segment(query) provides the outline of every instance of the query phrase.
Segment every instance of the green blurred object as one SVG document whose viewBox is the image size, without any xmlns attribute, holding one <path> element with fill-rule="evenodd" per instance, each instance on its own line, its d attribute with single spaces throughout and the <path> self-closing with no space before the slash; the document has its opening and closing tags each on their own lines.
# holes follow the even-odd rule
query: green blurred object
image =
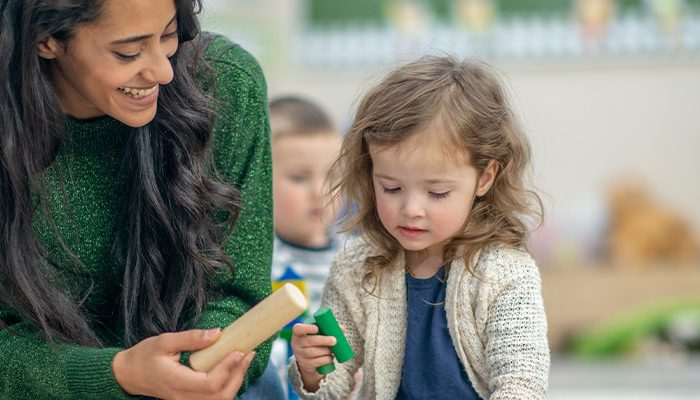
<svg viewBox="0 0 700 400">
<path fill-rule="evenodd" d="M 308 21 L 314 25 L 327 25 L 354 22 L 370 22 L 379 23 L 383 22 L 383 13 L 384 1 L 371 0 L 338 1 L 324 0 L 308 0 Z"/>
<path fill-rule="evenodd" d="M 364 0 L 346 1 L 324 0 L 307 0 L 307 22 L 312 25 L 334 25 L 352 23 L 369 23 L 384 24 L 384 11 L 388 2 L 394 0 Z M 574 0 L 495 0 L 499 15 L 504 17 L 546 15 L 569 15 L 574 7 Z M 437 18 L 443 21 L 450 21 L 454 0 L 414 0 L 426 5 Z M 618 9 L 624 13 L 628 12 L 642 14 L 645 9 L 645 0 L 617 0 Z M 690 9 L 700 10 L 700 0 L 683 0 Z"/>
<path fill-rule="evenodd" d="M 569 349 L 573 355 L 584 357 L 597 358 L 630 354 L 638 350 L 644 341 L 653 338 L 684 336 L 686 351 L 700 351 L 698 340 L 700 336 L 700 297 L 679 300 L 662 304 L 657 304 L 637 310 L 576 335 L 572 340 Z M 682 333 L 677 329 L 681 320 L 685 325 Z"/>
</svg>

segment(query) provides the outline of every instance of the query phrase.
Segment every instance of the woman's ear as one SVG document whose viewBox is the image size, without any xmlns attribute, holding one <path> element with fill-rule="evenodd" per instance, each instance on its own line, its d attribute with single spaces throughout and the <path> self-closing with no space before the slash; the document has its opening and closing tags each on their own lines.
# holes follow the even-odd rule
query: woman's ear
<svg viewBox="0 0 700 400">
<path fill-rule="evenodd" d="M 495 160 L 491 159 L 483 172 L 480 176 L 478 182 L 475 195 L 480 197 L 486 194 L 492 185 L 498 172 L 499 168 L 499 163 Z"/>
<path fill-rule="evenodd" d="M 37 52 L 40 57 L 46 59 L 54 59 L 58 57 L 64 50 L 62 45 L 56 39 L 49 35 L 47 38 L 40 42 L 37 46 Z"/>
</svg>

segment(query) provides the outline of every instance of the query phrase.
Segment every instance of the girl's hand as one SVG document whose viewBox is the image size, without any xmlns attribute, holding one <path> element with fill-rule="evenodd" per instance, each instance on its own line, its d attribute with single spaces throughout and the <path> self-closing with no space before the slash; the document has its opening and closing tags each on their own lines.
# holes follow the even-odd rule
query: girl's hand
<svg viewBox="0 0 700 400">
<path fill-rule="evenodd" d="M 292 331 L 291 346 L 296 358 L 297 365 L 306 391 L 313 392 L 317 391 L 323 376 L 317 372 L 316 368 L 333 362 L 334 358 L 331 352 L 330 347 L 336 344 L 336 338 L 332 336 L 326 336 L 316 335 L 318 328 L 316 325 L 303 324 L 295 324 Z"/>
<path fill-rule="evenodd" d="M 184 351 L 192 351 L 205 348 L 214 343 L 221 333 L 219 328 L 209 330 L 191 330 L 173 333 L 164 333 L 144 340 L 130 348 L 116 354 L 113 360 L 112 367 L 116 381 L 127 394 L 134 395 L 150 396 L 170 400 L 184 399 L 231 400 L 237 393 L 242 383 L 245 374 L 255 354 L 251 352 L 244 356 L 241 352 L 235 351 L 228 355 L 208 373 L 198 372 L 180 363 L 180 353 Z"/>
</svg>

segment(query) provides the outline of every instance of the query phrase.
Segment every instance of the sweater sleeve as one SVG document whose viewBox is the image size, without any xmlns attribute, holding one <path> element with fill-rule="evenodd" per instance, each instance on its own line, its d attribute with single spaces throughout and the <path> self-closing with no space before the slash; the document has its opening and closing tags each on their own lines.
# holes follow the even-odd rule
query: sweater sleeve
<svg viewBox="0 0 700 400">
<path fill-rule="evenodd" d="M 322 306 L 327 306 L 331 309 L 339 324 L 343 327 L 345 335 L 356 356 L 343 363 L 335 363 L 336 370 L 327 375 L 321 381 L 319 390 L 315 392 L 309 392 L 304 389 L 299 370 L 294 356 L 289 360 L 288 373 L 293 390 L 303 399 L 345 400 L 351 392 L 355 384 L 354 373 L 364 364 L 364 340 L 361 330 L 366 324 L 364 311 L 360 297 L 362 291 L 360 282 L 362 274 L 358 266 L 362 266 L 362 262 L 357 258 L 358 252 L 356 246 L 351 246 L 347 249 L 342 251 L 332 265 L 330 273 L 323 292 L 322 301 Z"/>
<path fill-rule="evenodd" d="M 227 326 L 271 293 L 271 266 L 273 233 L 272 220 L 271 157 L 270 152 L 266 86 L 261 69 L 253 57 L 238 46 L 218 36 L 208 47 L 205 57 L 212 68 L 215 81 L 213 94 L 218 104 L 218 115 L 214 130 L 214 161 L 220 176 L 240 191 L 242 206 L 234 231 L 224 248 L 234 264 L 235 275 L 228 269 L 221 269 L 214 279 L 212 292 L 216 294 L 206 306 L 197 326 L 203 328 Z M 257 354 L 248 372 L 240 393 L 244 391 L 250 381 L 261 375 L 267 364 L 271 348 L 270 339 L 256 349 Z"/>
<path fill-rule="evenodd" d="M 57 343 L 51 343 L 37 334 L 27 321 L 23 321 L 17 312 L 0 303 L 0 319 L 9 327 L 0 330 L 0 398 L 8 400 L 18 399 L 51 399 L 55 400 L 88 399 L 131 399 L 118 385 L 112 373 L 112 360 L 115 354 L 123 349 L 117 348 L 95 348 Z"/>
<path fill-rule="evenodd" d="M 546 393 L 550 360 L 547 338 L 547 325 L 541 292 L 541 283 L 536 265 L 530 259 L 526 265 L 514 265 L 504 266 L 506 278 L 495 288 L 489 312 L 490 317 L 486 327 L 487 340 L 486 347 L 486 361 L 490 375 L 488 382 L 491 400 L 508 399 L 544 399 Z"/>
</svg>

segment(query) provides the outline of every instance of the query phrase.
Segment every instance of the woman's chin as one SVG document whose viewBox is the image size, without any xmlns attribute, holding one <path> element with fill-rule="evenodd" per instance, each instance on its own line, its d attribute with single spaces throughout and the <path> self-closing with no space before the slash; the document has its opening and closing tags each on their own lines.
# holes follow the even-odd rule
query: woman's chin
<svg viewBox="0 0 700 400">
<path fill-rule="evenodd" d="M 145 110 L 138 112 L 120 112 L 115 115 L 110 115 L 115 119 L 130 127 L 135 128 L 139 128 L 144 126 L 151 122 L 155 118 L 157 107 L 153 105 L 152 109 Z"/>
</svg>

